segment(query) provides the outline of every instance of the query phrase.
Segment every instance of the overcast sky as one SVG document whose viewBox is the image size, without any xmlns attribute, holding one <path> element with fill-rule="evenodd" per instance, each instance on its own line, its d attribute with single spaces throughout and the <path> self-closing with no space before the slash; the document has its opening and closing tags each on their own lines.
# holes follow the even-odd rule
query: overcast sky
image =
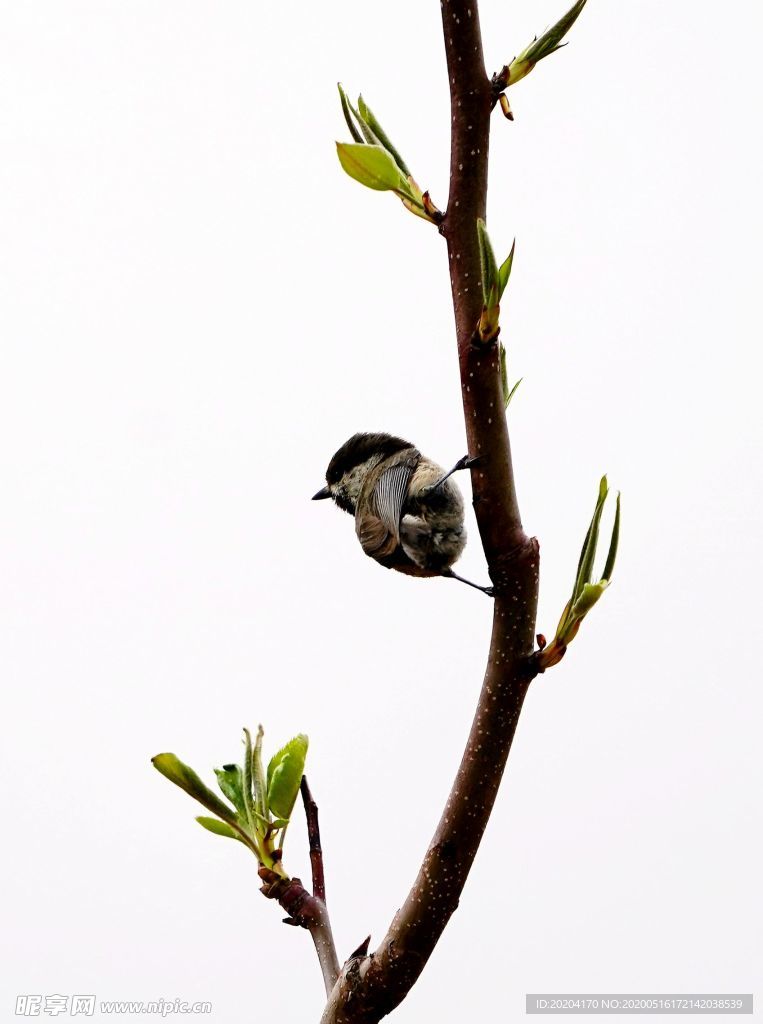
<svg viewBox="0 0 763 1024">
<path fill-rule="evenodd" d="M 195 825 L 196 805 L 152 770 L 150 756 L 171 749 L 211 780 L 212 767 L 239 758 L 241 727 L 263 722 L 270 751 L 298 730 L 311 735 L 308 771 L 321 809 L 331 911 L 341 960 L 366 936 L 379 941 L 412 881 L 457 767 L 481 681 L 491 616 L 484 596 L 446 580 L 420 581 L 384 571 L 360 552 L 350 519 L 327 503 L 310 504 L 332 452 L 355 430 L 392 430 L 447 465 L 465 452 L 444 242 L 390 196 L 365 191 L 338 168 L 333 140 L 346 137 L 334 83 L 363 94 L 438 205 L 447 202 L 449 110 L 438 3 L 42 0 L 3 4 L 0 19 L 1 578 L 5 893 L 2 1016 L 12 1015 L 17 994 L 94 993 L 99 998 L 212 1000 L 214 1022 L 317 1021 L 323 990 L 311 943 L 259 895 L 254 858 Z M 760 511 L 760 5 L 591 0 L 566 47 L 510 92 L 516 122 L 494 115 L 488 222 L 500 258 L 518 241 L 503 321 L 512 378 L 525 378 L 509 412 L 523 520 L 543 552 L 539 629 L 551 636 L 567 596 L 602 471 L 623 494 L 622 546 L 614 582 L 559 668 L 532 683 L 498 803 L 460 907 L 418 985 L 393 1019 L 405 1022 L 520 1019 L 526 992 L 748 992 L 760 987 Z M 564 9 L 557 0 L 483 0 L 487 67 L 497 70 Z M 286 843 L 287 869 L 308 878 L 304 825 L 298 820 Z M 473 518 L 462 573 L 488 581 Z"/>
</svg>

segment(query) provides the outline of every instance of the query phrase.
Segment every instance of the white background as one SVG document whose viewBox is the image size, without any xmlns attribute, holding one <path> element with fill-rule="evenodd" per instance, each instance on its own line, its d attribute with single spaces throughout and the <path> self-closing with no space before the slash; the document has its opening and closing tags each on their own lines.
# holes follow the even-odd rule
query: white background
<svg viewBox="0 0 763 1024">
<path fill-rule="evenodd" d="M 346 137 L 334 82 L 364 94 L 436 202 L 446 204 L 449 112 L 438 4 L 42 0 L 3 4 L 0 37 L 0 293 L 2 297 L 0 655 L 3 678 L 3 1019 L 12 1016 L 16 993 L 96 993 L 99 999 L 211 999 L 218 1022 L 318 1020 L 323 990 L 308 935 L 281 926 L 279 908 L 261 899 L 253 858 L 193 823 L 198 807 L 151 769 L 150 755 L 172 749 L 203 774 L 240 754 L 240 727 L 263 721 L 270 750 L 300 729 L 310 733 L 309 775 L 321 807 L 331 909 L 342 959 L 370 932 L 378 942 L 412 880 L 450 785 L 478 694 L 491 619 L 488 600 L 460 585 L 387 574 L 360 553 L 349 518 L 327 504 L 310 504 L 332 452 L 356 429 L 400 432 L 443 464 L 463 455 L 464 441 L 444 244 L 435 231 L 341 173 L 332 142 Z M 602 470 L 623 493 L 623 541 L 615 581 L 560 667 L 532 684 L 493 819 L 461 903 L 424 976 L 394 1018 L 402 1022 L 522 1019 L 525 991 L 753 991 L 759 989 L 760 575 L 760 8 L 756 3 L 590 2 L 565 48 L 511 91 L 516 123 L 494 117 L 489 227 L 501 258 L 517 235 L 515 267 L 503 319 L 512 377 L 525 377 L 510 414 L 523 519 L 543 547 L 539 628 L 551 636 L 567 594 Z M 484 0 L 487 66 L 496 70 L 563 9 L 551 0 Z M 287 865 L 308 877 L 302 821 L 288 835 Z M 487 581 L 474 529 L 461 571 Z"/>
</svg>

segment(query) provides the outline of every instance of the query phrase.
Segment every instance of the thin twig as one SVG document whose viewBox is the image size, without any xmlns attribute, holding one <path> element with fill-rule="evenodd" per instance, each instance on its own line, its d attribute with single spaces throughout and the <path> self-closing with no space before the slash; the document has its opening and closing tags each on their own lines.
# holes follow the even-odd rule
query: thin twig
<svg viewBox="0 0 763 1024">
<path fill-rule="evenodd" d="M 328 914 L 324 904 L 320 917 L 309 928 L 323 976 L 326 996 L 330 996 L 339 975 L 340 969 Z"/>
<path fill-rule="evenodd" d="M 324 867 L 317 805 L 312 796 L 306 776 L 303 775 L 300 789 L 305 811 L 307 826 L 312 876 L 313 895 L 326 903 Z"/>
<path fill-rule="evenodd" d="M 313 940 L 324 980 L 326 995 L 330 995 L 339 974 L 339 965 L 327 909 L 324 903 L 306 890 L 298 877 L 286 879 L 262 865 L 257 871 L 263 882 L 261 891 L 268 899 L 275 899 L 288 915 L 283 923 L 304 928 L 309 931 Z"/>
</svg>

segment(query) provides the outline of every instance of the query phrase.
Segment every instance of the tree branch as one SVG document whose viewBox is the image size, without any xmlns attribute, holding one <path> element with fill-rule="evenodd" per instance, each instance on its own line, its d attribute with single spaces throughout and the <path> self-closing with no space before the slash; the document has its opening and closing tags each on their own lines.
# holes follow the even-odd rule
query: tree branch
<svg viewBox="0 0 763 1024">
<path fill-rule="evenodd" d="M 261 890 L 267 898 L 276 899 L 289 916 L 285 919 L 284 923 L 305 928 L 309 931 L 314 943 L 322 973 L 327 996 L 331 994 L 339 973 L 339 965 L 325 898 L 325 884 L 317 805 L 312 796 L 305 776 L 303 775 L 300 788 L 306 815 L 312 872 L 313 894 L 309 893 L 298 878 L 286 879 L 262 866 L 258 870 L 263 883 Z"/>
<path fill-rule="evenodd" d="M 443 814 L 412 888 L 377 950 L 369 956 L 352 958 L 344 966 L 321 1019 L 321 1024 L 375 1024 L 401 1002 L 423 969 L 458 902 L 491 813 L 527 689 L 536 671 L 532 659 L 537 603 L 539 553 L 537 542 L 524 534 L 519 513 L 503 399 L 497 344 L 475 345 L 474 336 L 482 305 L 476 221 L 486 213 L 489 130 L 494 94 L 484 66 L 477 0 L 440 0 L 451 98 L 451 172 L 448 208 L 439 229 L 447 241 L 466 430 L 469 454 L 483 456 L 471 471 L 475 513 L 495 593 L 493 627 L 487 669 L 464 755 Z"/>
</svg>

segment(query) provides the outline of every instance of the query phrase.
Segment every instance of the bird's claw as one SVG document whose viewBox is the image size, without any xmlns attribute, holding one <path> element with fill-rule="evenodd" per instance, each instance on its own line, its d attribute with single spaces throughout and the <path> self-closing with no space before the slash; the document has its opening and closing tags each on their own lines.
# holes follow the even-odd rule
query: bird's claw
<svg viewBox="0 0 763 1024">
<path fill-rule="evenodd" d="M 472 457 L 468 454 L 463 456 L 449 471 L 439 478 L 436 482 L 426 489 L 424 493 L 429 494 L 436 490 L 451 476 L 455 473 L 468 468 L 472 466 L 483 459 L 482 455 Z"/>
</svg>

